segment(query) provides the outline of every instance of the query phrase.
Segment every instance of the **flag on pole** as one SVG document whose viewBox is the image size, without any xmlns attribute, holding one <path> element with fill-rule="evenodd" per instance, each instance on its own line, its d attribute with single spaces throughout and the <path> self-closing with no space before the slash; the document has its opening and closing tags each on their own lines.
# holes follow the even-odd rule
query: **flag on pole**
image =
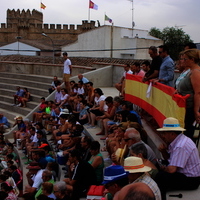
<svg viewBox="0 0 200 200">
<path fill-rule="evenodd" d="M 110 18 L 106 15 L 105 16 L 105 21 L 109 21 L 109 23 L 112 23 L 112 19 Z"/>
<path fill-rule="evenodd" d="M 46 7 L 41 1 L 41 9 L 45 9 Z"/>
<path fill-rule="evenodd" d="M 89 8 L 92 9 L 98 10 L 98 5 L 95 4 L 90 0 L 89 4 Z"/>
</svg>

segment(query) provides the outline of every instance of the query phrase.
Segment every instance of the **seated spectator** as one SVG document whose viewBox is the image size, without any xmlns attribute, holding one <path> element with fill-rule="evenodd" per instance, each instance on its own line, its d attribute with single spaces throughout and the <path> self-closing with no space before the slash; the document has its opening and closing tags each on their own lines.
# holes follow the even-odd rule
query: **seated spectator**
<svg viewBox="0 0 200 200">
<path fill-rule="evenodd" d="M 49 196 L 50 195 L 54 197 L 56 197 L 51 194 L 52 193 L 54 181 L 52 178 L 52 173 L 50 171 L 47 170 L 43 171 L 42 176 L 42 178 L 43 182 L 35 195 L 35 200 L 40 194 L 44 194 L 44 189 L 48 191 L 45 191 L 46 196 Z"/>
<path fill-rule="evenodd" d="M 175 118 L 169 117 L 164 120 L 162 128 L 157 129 L 157 131 L 161 131 L 162 137 L 169 147 L 167 148 L 163 143 L 159 148 L 164 158 L 164 159 L 168 161 L 168 165 L 161 167 L 161 171 L 157 173 L 155 180 L 160 188 L 163 200 L 166 200 L 166 192 L 172 190 L 193 190 L 198 188 L 200 183 L 200 162 L 199 153 L 197 148 L 194 142 L 188 137 L 183 134 L 184 128 L 180 127 L 179 121 Z"/>
<path fill-rule="evenodd" d="M 62 88 L 61 91 L 61 99 L 59 107 L 63 108 L 67 105 L 68 105 L 69 98 L 69 94 L 68 94 L 66 89 L 64 88 Z"/>
<path fill-rule="evenodd" d="M 40 117 L 40 114 L 44 112 L 46 107 L 47 107 L 47 105 L 45 101 L 45 98 L 43 97 L 42 96 L 41 101 L 39 108 L 39 111 L 33 113 L 33 122 L 37 122 L 38 114 Z"/>
<path fill-rule="evenodd" d="M 16 144 L 16 140 L 19 139 L 23 140 L 24 138 L 25 140 L 26 134 L 26 126 L 24 122 L 22 117 L 21 116 L 17 116 L 19 117 L 15 118 L 16 122 L 13 126 L 17 125 L 18 126 L 18 130 L 13 132 L 14 139 L 14 143 L 12 144 Z"/>
<path fill-rule="evenodd" d="M 16 90 L 17 90 L 15 94 L 13 95 L 14 99 L 14 103 L 13 106 L 16 106 L 17 104 L 17 101 L 19 104 L 18 105 L 21 106 L 19 102 L 18 102 L 18 98 L 19 98 L 23 97 L 24 93 L 24 90 L 22 89 L 18 86 L 17 85 Z"/>
<path fill-rule="evenodd" d="M 62 181 L 65 181 L 67 185 L 67 190 L 72 193 L 71 198 L 71 199 L 75 200 L 79 200 L 80 197 L 85 197 L 90 186 L 96 184 L 96 178 L 95 174 L 94 169 L 89 163 L 82 160 L 81 157 L 81 153 L 79 150 L 73 149 L 69 154 L 69 158 L 67 163 L 68 169 L 73 168 L 73 174 L 72 176 L 72 171 L 70 170 L 68 170 L 69 176 L 70 178 L 65 179 Z"/>
<path fill-rule="evenodd" d="M 26 175 L 27 179 L 29 185 L 25 186 L 25 192 L 30 193 L 33 195 L 34 195 L 37 190 L 38 190 L 41 185 L 43 181 L 42 179 L 42 175 L 43 171 L 37 162 L 32 162 L 27 166 L 27 170 L 28 168 L 29 170 Z"/>
<path fill-rule="evenodd" d="M 22 193 L 23 187 L 23 176 L 21 171 L 14 165 L 10 166 L 9 166 L 8 170 L 12 175 L 12 177 L 14 180 L 18 189 L 19 189 L 20 193 Z"/>
<path fill-rule="evenodd" d="M 71 198 L 66 194 L 67 186 L 65 182 L 64 181 L 60 181 L 55 183 L 53 188 L 53 192 L 56 197 L 56 200 L 67 200 Z"/>
<path fill-rule="evenodd" d="M 94 102 L 95 100 L 95 103 L 93 107 L 89 109 L 89 124 L 91 124 L 87 127 L 90 128 L 95 128 L 95 122 L 96 116 L 101 116 L 103 115 L 105 110 L 104 109 L 104 105 L 105 107 L 104 103 L 106 98 L 103 93 L 101 89 L 100 88 L 96 88 L 94 91 L 95 97 Z"/>
<path fill-rule="evenodd" d="M 82 159 L 85 161 L 89 161 L 91 157 L 90 147 L 92 142 L 91 138 L 87 136 L 85 136 L 81 138 L 81 147 Z"/>
<path fill-rule="evenodd" d="M 101 120 L 101 132 L 100 132 L 95 135 L 104 135 L 106 136 L 100 139 L 106 139 L 106 138 L 108 134 L 108 127 L 107 123 L 109 120 L 113 120 L 115 113 L 116 108 L 113 104 L 113 98 L 110 96 L 105 99 L 105 103 L 107 106 L 108 107 L 107 111 L 104 112 L 104 115 L 96 117 L 96 120 Z"/>
<path fill-rule="evenodd" d="M 85 95 L 85 93 L 83 85 L 84 85 L 83 82 L 84 81 L 78 81 L 78 87 L 77 94 Z"/>
<path fill-rule="evenodd" d="M 160 191 L 156 183 L 150 176 L 146 175 L 145 171 L 146 172 L 148 172 L 152 169 L 149 167 L 144 165 L 142 159 L 137 157 L 132 156 L 127 158 L 124 161 L 124 167 L 125 171 L 129 172 L 128 178 L 130 183 L 142 182 L 148 185 L 154 194 L 155 199 L 157 200 L 161 200 L 161 196 Z"/>
<path fill-rule="evenodd" d="M 26 103 L 30 101 L 31 99 L 31 95 L 27 88 L 24 88 L 24 96 L 20 99 L 21 103 L 21 107 L 27 107 Z"/>
<path fill-rule="evenodd" d="M 86 78 L 82 76 L 84 75 L 81 74 L 78 74 L 79 81 L 82 81 L 84 85 L 85 84 L 89 82 L 90 81 Z"/>
<path fill-rule="evenodd" d="M 1 191 L 3 191 L 7 193 L 8 195 L 9 196 L 5 199 L 8 200 L 17 200 L 17 196 L 15 194 L 13 190 L 13 187 L 8 185 L 7 183 L 2 183 L 1 186 Z"/>
<path fill-rule="evenodd" d="M 0 132 L 4 133 L 6 128 L 7 130 L 10 126 L 10 125 L 7 119 L 3 114 L 4 113 L 0 113 Z"/>
<path fill-rule="evenodd" d="M 55 97 L 54 101 L 57 106 L 59 106 L 61 102 L 61 97 L 62 95 L 61 90 L 61 86 L 57 86 L 56 88 Z"/>
<path fill-rule="evenodd" d="M 56 198 L 54 194 L 53 192 L 52 194 L 53 190 L 53 184 L 49 182 L 44 182 L 42 185 L 42 194 L 44 194 L 46 196 L 55 200 Z"/>
<path fill-rule="evenodd" d="M 87 161 L 91 164 L 95 171 L 97 183 L 97 185 L 100 185 L 102 183 L 103 179 L 103 175 L 104 161 L 102 154 L 100 152 L 100 143 L 97 141 L 92 141 L 90 148 L 91 155 L 92 155 L 89 161 Z"/>
<path fill-rule="evenodd" d="M 105 167 L 104 174 L 104 181 L 101 183 L 106 186 L 105 187 L 108 192 L 106 195 L 106 199 L 112 200 L 116 193 L 117 193 L 125 186 L 129 184 L 128 177 L 128 173 L 124 171 L 123 167 L 119 165 L 112 165 L 114 166 L 110 166 L 106 168 Z"/>
<path fill-rule="evenodd" d="M 56 87 L 61 85 L 61 83 L 58 79 L 57 76 L 54 76 L 54 78 L 51 84 L 51 88 L 47 89 L 49 90 L 49 94 L 51 94 L 56 88 Z"/>
<path fill-rule="evenodd" d="M 134 197 L 134 200 L 155 200 L 155 196 L 154 194 L 148 185 L 142 182 L 136 182 L 138 183 L 129 184 L 121 189 L 119 193 L 117 193 L 114 199 L 117 200 L 122 200 L 120 199 L 126 200 L 131 199 L 129 198 Z"/>
<path fill-rule="evenodd" d="M 125 83 L 124 82 L 126 77 L 126 73 L 131 74 L 132 74 L 132 71 L 130 69 L 130 65 L 128 64 L 124 66 L 124 70 L 122 78 L 121 77 L 120 82 L 115 84 L 116 89 L 120 92 L 121 96 L 122 94 L 123 96 L 124 90 Z"/>
<path fill-rule="evenodd" d="M 150 174 L 151 178 L 153 178 L 153 180 L 158 172 L 158 169 L 156 167 L 152 162 L 147 159 L 147 150 L 144 144 L 137 144 L 137 143 L 131 147 L 131 150 L 130 155 L 133 156 L 138 157 L 142 159 L 145 166 L 147 166 L 151 168 L 151 171 L 147 172 Z"/>
<path fill-rule="evenodd" d="M 81 125 L 83 125 L 87 123 L 88 121 L 88 111 L 86 111 L 90 108 L 87 106 L 87 101 L 86 100 L 82 100 L 80 103 L 80 110 L 81 110 L 79 114 L 79 120 L 78 120 Z"/>
<path fill-rule="evenodd" d="M 132 71 L 134 75 L 136 75 L 144 77 L 145 73 L 142 69 L 141 70 L 140 63 L 139 62 L 135 62 L 131 67 L 131 71 Z"/>
<path fill-rule="evenodd" d="M 86 96 L 87 104 L 90 108 L 93 107 L 94 103 L 94 96 L 95 98 L 94 93 L 93 83 L 92 82 L 88 82 L 87 84 L 86 82 L 86 91 L 85 91 L 87 95 Z"/>
</svg>

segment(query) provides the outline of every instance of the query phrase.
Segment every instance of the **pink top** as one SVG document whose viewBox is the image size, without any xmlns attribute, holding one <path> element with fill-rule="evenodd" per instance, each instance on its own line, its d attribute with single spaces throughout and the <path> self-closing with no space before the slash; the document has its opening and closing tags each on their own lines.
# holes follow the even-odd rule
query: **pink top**
<svg viewBox="0 0 200 200">
<path fill-rule="evenodd" d="M 144 77 L 145 73 L 142 69 L 137 73 L 134 73 L 134 75 L 136 75 Z"/>
</svg>

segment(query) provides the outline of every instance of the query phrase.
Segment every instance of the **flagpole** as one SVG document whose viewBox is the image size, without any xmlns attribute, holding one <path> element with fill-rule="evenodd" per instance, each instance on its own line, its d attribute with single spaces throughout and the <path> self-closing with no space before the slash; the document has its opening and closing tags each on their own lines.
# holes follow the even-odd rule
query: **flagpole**
<svg viewBox="0 0 200 200">
<path fill-rule="evenodd" d="M 42 12 L 42 10 L 41 6 L 42 0 L 40 0 L 40 12 Z"/>
<path fill-rule="evenodd" d="M 88 13 L 88 23 L 90 23 L 90 0 L 89 0 Z"/>
<path fill-rule="evenodd" d="M 105 24 L 105 20 L 106 12 L 104 12 L 104 26 Z"/>
</svg>

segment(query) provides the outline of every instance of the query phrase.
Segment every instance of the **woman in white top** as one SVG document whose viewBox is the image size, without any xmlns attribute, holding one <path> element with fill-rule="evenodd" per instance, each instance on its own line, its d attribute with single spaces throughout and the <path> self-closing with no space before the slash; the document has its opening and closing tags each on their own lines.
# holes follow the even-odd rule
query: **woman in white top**
<svg viewBox="0 0 200 200">
<path fill-rule="evenodd" d="M 104 115 L 104 111 L 106 111 L 107 107 L 105 104 L 105 100 L 106 98 L 103 93 L 101 89 L 100 88 L 96 88 L 94 91 L 95 98 L 94 99 L 94 105 L 93 107 L 89 109 L 89 124 L 90 124 L 88 128 L 95 128 L 95 122 L 96 116 L 100 116 Z"/>
<path fill-rule="evenodd" d="M 62 88 L 61 91 L 61 102 L 59 106 L 59 107 L 63 107 L 63 106 L 68 104 L 68 100 L 69 96 L 67 93 L 67 90 L 64 88 Z"/>
</svg>

